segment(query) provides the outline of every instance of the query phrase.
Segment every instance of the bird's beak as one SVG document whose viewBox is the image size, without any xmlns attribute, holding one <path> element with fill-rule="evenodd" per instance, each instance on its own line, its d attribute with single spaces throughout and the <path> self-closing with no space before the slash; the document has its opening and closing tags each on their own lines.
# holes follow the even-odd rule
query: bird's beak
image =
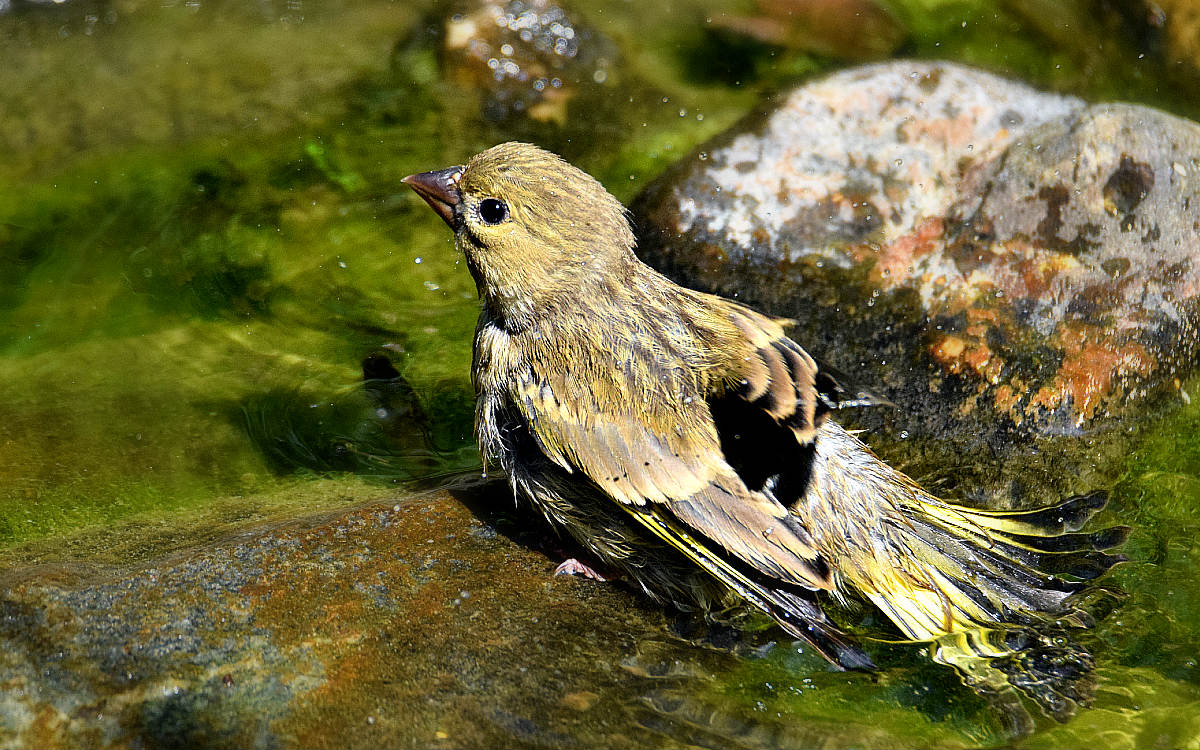
<svg viewBox="0 0 1200 750">
<path fill-rule="evenodd" d="M 455 208 L 463 199 L 458 183 L 464 169 L 461 165 L 445 169 L 415 174 L 403 178 L 402 182 L 408 185 L 438 213 L 450 227 L 454 229 L 454 216 Z"/>
</svg>

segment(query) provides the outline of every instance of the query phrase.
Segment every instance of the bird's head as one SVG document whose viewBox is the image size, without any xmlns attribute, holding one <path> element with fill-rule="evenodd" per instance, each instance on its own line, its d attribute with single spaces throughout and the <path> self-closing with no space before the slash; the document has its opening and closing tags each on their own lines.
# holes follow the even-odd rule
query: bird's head
<svg viewBox="0 0 1200 750">
<path fill-rule="evenodd" d="M 504 143 L 482 152 L 462 166 L 408 176 L 404 179 L 453 229 L 459 249 L 464 253 L 481 295 L 493 315 L 521 328 L 530 319 L 587 291 L 590 284 L 604 280 L 611 285 L 613 272 L 623 275 L 633 259 L 634 239 L 621 204 L 595 179 L 551 153 L 530 144 Z"/>
</svg>

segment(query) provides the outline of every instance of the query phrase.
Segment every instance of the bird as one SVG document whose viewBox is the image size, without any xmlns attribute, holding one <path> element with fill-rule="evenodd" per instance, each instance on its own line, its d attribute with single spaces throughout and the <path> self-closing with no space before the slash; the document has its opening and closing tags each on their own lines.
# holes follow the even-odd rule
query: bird
<svg viewBox="0 0 1200 750">
<path fill-rule="evenodd" d="M 626 209 L 598 181 L 556 155 L 531 144 L 508 142 L 489 148 L 460 165 L 402 178 L 451 228 L 482 301 L 473 347 L 476 431 L 484 461 L 500 463 L 516 497 L 526 499 L 549 523 L 652 598 L 678 607 L 716 611 L 740 601 L 760 610 L 842 669 L 871 670 L 875 664 L 860 644 L 827 616 L 825 608 L 864 599 L 879 609 L 909 640 L 926 641 L 1017 626 L 1045 623 L 1085 627 L 1092 624 L 1077 595 L 1124 557 L 1108 552 L 1124 540 L 1127 527 L 1080 531 L 1108 499 L 1102 490 L 1022 512 L 978 509 L 940 499 L 882 460 L 830 415 L 843 409 L 889 403 L 813 357 L 786 334 L 787 322 L 732 300 L 682 287 L 640 261 Z"/>
</svg>

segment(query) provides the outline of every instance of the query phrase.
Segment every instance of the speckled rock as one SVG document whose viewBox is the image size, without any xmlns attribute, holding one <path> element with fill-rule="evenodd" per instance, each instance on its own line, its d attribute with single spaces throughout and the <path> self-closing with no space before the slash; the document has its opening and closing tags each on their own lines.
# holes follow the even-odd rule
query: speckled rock
<svg viewBox="0 0 1200 750">
<path fill-rule="evenodd" d="M 949 63 L 892 62 L 843 72 L 799 88 L 678 166 L 645 191 L 635 205 L 643 257 L 685 283 L 734 296 L 798 320 L 794 335 L 818 355 L 882 390 L 902 408 L 899 414 L 864 413 L 866 426 L 954 442 L 953 452 L 989 450 L 1004 456 L 1015 445 L 1056 435 L 1077 436 L 1139 421 L 1163 399 L 1185 401 L 1182 383 L 1197 368 L 1200 272 L 1195 256 L 1200 223 L 1200 125 L 1153 110 L 1124 104 L 1090 105 Z"/>
<path fill-rule="evenodd" d="M 612 43 L 571 16 L 561 5 L 545 0 L 474 0 L 465 4 L 434 28 L 440 39 L 440 63 L 444 75 L 465 91 L 475 92 L 480 98 L 482 114 L 492 122 L 528 117 L 536 121 L 566 124 L 569 102 L 581 94 L 606 85 L 616 62 L 617 49 Z"/>
<path fill-rule="evenodd" d="M 775 642 L 778 630 L 743 636 L 670 613 L 620 584 L 550 575 L 563 554 L 545 528 L 515 507 L 505 482 L 465 482 L 452 489 L 394 498 L 268 523 L 230 521 L 212 538 L 174 516 L 153 534 L 140 525 L 97 530 L 104 540 L 66 540 L 22 552 L 23 564 L 0 569 L 0 748 L 109 747 L 697 747 L 911 746 L 931 737 L 942 747 L 965 747 L 969 738 L 941 718 L 947 704 L 997 745 L 1004 736 L 984 703 L 915 648 L 888 654 L 868 643 L 887 676 L 838 672 L 803 643 Z M 777 689 L 781 704 L 764 714 L 763 700 Z M 139 549 L 132 564 L 116 562 L 123 550 Z"/>
<path fill-rule="evenodd" d="M 661 639 L 664 614 L 618 586 L 550 576 L 554 563 L 538 551 L 519 545 L 469 510 L 482 504 L 511 507 L 511 499 L 479 487 L 429 494 L 242 531 L 222 541 L 177 552 L 127 570 L 59 564 L 0 571 L 0 747 L 377 747 L 594 745 L 611 739 L 613 714 L 622 716 L 646 683 L 621 662 L 637 655 L 639 638 Z M 631 724 L 620 744 L 649 744 L 653 736 Z M 689 645 L 678 640 L 674 649 L 686 654 Z"/>
</svg>

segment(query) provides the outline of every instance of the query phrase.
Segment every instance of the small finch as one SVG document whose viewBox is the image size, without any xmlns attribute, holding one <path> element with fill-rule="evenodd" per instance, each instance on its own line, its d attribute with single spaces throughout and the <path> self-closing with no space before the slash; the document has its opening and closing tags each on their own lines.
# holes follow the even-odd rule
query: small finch
<svg viewBox="0 0 1200 750">
<path fill-rule="evenodd" d="M 912 640 L 931 640 L 962 631 L 1047 622 L 1088 625 L 1072 596 L 1122 558 L 1102 552 L 1124 540 L 1125 528 L 1075 533 L 1106 502 L 1103 492 L 1072 498 L 1057 505 L 1023 512 L 990 512 L 940 501 L 878 457 L 828 416 L 835 409 L 881 402 L 869 392 L 851 389 L 843 376 L 819 364 L 784 332 L 785 323 L 730 300 L 682 288 L 642 263 L 634 254 L 635 239 L 621 204 L 590 176 L 537 146 L 506 142 L 477 155 L 465 165 L 403 178 L 451 227 L 483 302 L 473 347 L 477 433 L 484 456 L 499 460 L 517 496 L 527 498 L 550 522 L 657 599 L 683 607 L 722 608 L 742 598 L 843 668 L 872 668 L 871 659 L 824 615 L 820 601 L 856 594 L 872 602 Z"/>
</svg>

